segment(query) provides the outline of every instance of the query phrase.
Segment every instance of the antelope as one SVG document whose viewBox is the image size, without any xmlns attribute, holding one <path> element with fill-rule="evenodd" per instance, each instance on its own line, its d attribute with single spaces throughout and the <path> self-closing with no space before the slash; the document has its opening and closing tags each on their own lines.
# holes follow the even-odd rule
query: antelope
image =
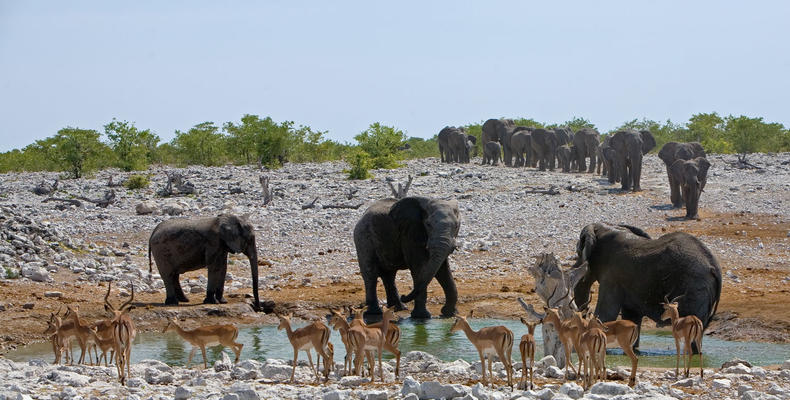
<svg viewBox="0 0 790 400">
<path fill-rule="evenodd" d="M 486 385 L 485 363 L 485 359 L 488 358 L 488 368 L 492 383 L 494 383 L 494 378 L 492 370 L 493 356 L 497 355 L 503 363 L 507 373 L 508 385 L 512 387 L 512 364 L 511 357 L 514 338 L 513 332 L 503 326 L 497 326 L 481 328 L 479 331 L 474 331 L 469 324 L 466 318 L 462 316 L 457 316 L 455 321 L 450 330 L 452 332 L 462 330 L 478 351 L 481 361 L 482 383 Z"/>
<path fill-rule="evenodd" d="M 661 303 L 664 308 L 664 311 L 661 316 L 661 320 L 671 319 L 672 333 L 675 340 L 676 348 L 676 368 L 675 375 L 678 376 L 679 360 L 681 355 L 680 344 L 681 338 L 684 342 L 684 371 L 685 377 L 689 377 L 689 373 L 692 355 L 691 348 L 691 343 L 696 342 L 699 351 L 700 365 L 700 377 L 703 378 L 703 360 L 702 347 L 703 325 L 700 319 L 694 315 L 690 315 L 682 317 L 679 316 L 678 305 L 677 300 L 684 296 L 682 295 L 669 301 L 665 295 L 665 302 Z"/>
<path fill-rule="evenodd" d="M 363 323 L 352 324 L 349 330 L 349 341 L 354 349 L 356 354 L 355 361 L 355 373 L 359 374 L 362 364 L 362 355 L 366 353 L 368 360 L 371 382 L 375 382 L 375 365 L 371 351 L 376 351 L 379 365 L 380 379 L 383 383 L 383 377 L 382 354 L 386 341 L 386 335 L 389 329 L 390 321 L 396 317 L 392 308 L 384 307 L 383 311 L 381 324 L 376 327 L 367 326 Z"/>
<path fill-rule="evenodd" d="M 339 331 L 346 352 L 344 360 L 344 375 L 348 374 L 352 367 L 352 357 L 354 349 L 348 338 L 350 326 L 344 314 L 336 309 L 331 309 L 330 325 L 334 329 Z"/>
<path fill-rule="evenodd" d="M 96 332 L 87 321 L 79 316 L 79 306 L 67 306 L 67 311 L 63 318 L 68 318 L 68 322 L 73 323 L 75 335 L 82 350 L 78 363 L 84 363 L 85 351 L 87 348 L 88 357 L 90 364 L 93 365 L 93 361 L 91 357 L 90 350 L 93 348 L 97 364 L 98 364 L 98 354 L 96 347 L 100 340 L 96 334 Z"/>
<path fill-rule="evenodd" d="M 519 346 L 522 362 L 522 375 L 520 385 L 520 387 L 524 387 L 531 390 L 533 386 L 533 370 L 535 351 L 535 343 L 534 334 L 535 328 L 541 321 L 533 322 L 528 322 L 524 317 L 520 318 L 521 322 L 527 326 L 529 333 L 522 336 Z M 529 376 L 529 386 L 527 387 L 526 386 L 526 374 L 528 370 Z M 530 362 L 528 367 L 526 361 L 528 358 Z"/>
<path fill-rule="evenodd" d="M 396 366 L 395 373 L 396 377 L 399 377 L 399 368 L 401 356 L 401 352 L 398 350 L 401 332 L 400 328 L 395 324 L 390 323 L 388 326 L 389 327 L 385 334 L 385 338 L 384 349 L 393 354 L 396 358 Z M 351 326 L 360 325 L 365 325 L 371 328 L 379 328 L 382 324 L 384 320 L 366 325 L 364 321 L 363 315 L 365 308 L 355 310 L 354 317 L 351 323 Z"/>
<path fill-rule="evenodd" d="M 580 335 L 580 343 L 581 351 L 576 351 L 580 355 L 580 359 L 584 359 L 585 372 L 584 375 L 584 388 L 587 389 L 598 379 L 605 379 L 606 375 L 605 361 L 606 341 L 606 335 L 604 331 L 605 328 L 597 317 L 593 317 L 589 322 L 588 329 Z"/>
<path fill-rule="evenodd" d="M 113 331 L 113 348 L 115 355 L 115 361 L 118 373 L 120 384 L 125 385 L 127 376 L 131 376 L 130 369 L 130 355 L 132 343 L 136 335 L 136 330 L 135 325 L 129 314 L 130 310 L 135 307 L 131 304 L 134 298 L 134 287 L 131 281 L 131 298 L 116 309 L 108 300 L 111 289 L 111 282 L 108 282 L 108 290 L 104 300 L 104 306 L 106 311 L 113 315 L 110 321 Z M 126 371 L 123 370 L 126 366 Z"/>
<path fill-rule="evenodd" d="M 61 357 L 65 352 L 66 358 L 66 363 L 71 363 L 70 344 L 70 337 L 66 337 L 65 330 L 61 330 L 62 322 L 61 318 L 54 313 L 51 313 L 50 320 L 47 322 L 48 326 L 42 334 L 50 335 L 51 340 L 55 357 L 54 364 L 60 364 Z"/>
<path fill-rule="evenodd" d="M 317 321 L 304 327 L 292 330 L 290 322 L 291 314 L 286 315 L 278 315 L 279 321 L 278 330 L 285 330 L 289 340 L 293 347 L 294 351 L 293 367 L 290 382 L 293 383 L 294 379 L 298 356 L 300 350 L 306 351 L 310 365 L 316 377 L 316 383 L 320 380 L 317 370 L 312 362 L 311 349 L 315 349 L 317 353 L 326 360 L 331 367 L 333 360 L 328 353 L 328 343 L 331 331 L 328 327 L 321 322 Z M 325 368 L 324 375 L 326 380 L 328 380 L 329 370 Z"/>
<path fill-rule="evenodd" d="M 170 330 L 176 331 L 183 339 L 192 345 L 192 349 L 190 353 L 185 367 L 188 368 L 197 349 L 200 348 L 203 357 L 204 365 L 204 369 L 207 369 L 206 346 L 211 347 L 218 344 L 227 347 L 231 348 L 235 355 L 235 364 L 239 361 L 240 356 L 243 345 L 235 342 L 238 336 L 238 329 L 233 324 L 211 325 L 197 328 L 190 330 L 184 330 L 177 322 L 176 318 L 170 318 L 162 333 L 166 333 Z"/>
<path fill-rule="evenodd" d="M 573 364 L 571 357 L 572 350 L 580 335 L 580 328 L 576 326 L 571 319 L 563 321 L 560 318 L 558 309 L 552 308 L 544 307 L 545 316 L 543 319 L 543 323 L 553 325 L 558 334 L 560 340 L 563 346 L 565 352 L 566 364 L 565 368 L 567 377 L 569 367 L 577 376 L 580 372 Z M 576 349 L 577 354 L 581 354 L 578 347 Z M 581 367 L 581 355 L 580 358 L 580 369 Z"/>
</svg>

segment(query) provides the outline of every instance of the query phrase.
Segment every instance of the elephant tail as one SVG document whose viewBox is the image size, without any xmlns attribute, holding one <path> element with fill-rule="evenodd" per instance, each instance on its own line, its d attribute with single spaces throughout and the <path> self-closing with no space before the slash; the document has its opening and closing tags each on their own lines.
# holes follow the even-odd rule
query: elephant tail
<svg viewBox="0 0 790 400">
<path fill-rule="evenodd" d="M 706 328 L 710 322 L 712 318 L 716 313 L 719 302 L 722 286 L 722 282 L 721 271 L 718 267 L 711 270 L 711 274 L 713 275 L 715 282 L 713 303 L 710 309 L 711 310 L 706 321 L 704 325 Z"/>
<path fill-rule="evenodd" d="M 149 239 L 148 253 L 149 265 L 149 273 L 148 278 L 149 284 L 152 280 L 152 257 L 150 241 Z"/>
</svg>

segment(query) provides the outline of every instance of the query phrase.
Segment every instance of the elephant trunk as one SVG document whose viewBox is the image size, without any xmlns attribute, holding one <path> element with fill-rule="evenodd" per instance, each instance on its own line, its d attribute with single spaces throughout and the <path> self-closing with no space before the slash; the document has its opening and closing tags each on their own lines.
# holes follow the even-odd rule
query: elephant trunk
<svg viewBox="0 0 790 400">
<path fill-rule="evenodd" d="M 259 311 L 261 307 L 259 299 L 259 286 L 258 262 L 257 251 L 254 239 L 253 239 L 243 253 L 248 257 L 250 263 L 252 286 L 254 302 L 253 306 L 254 310 Z"/>
<path fill-rule="evenodd" d="M 402 302 L 409 302 L 425 291 L 437 272 L 454 248 L 454 239 L 451 244 L 449 243 L 442 245 L 441 244 L 432 246 L 430 240 L 428 245 L 429 258 L 423 266 L 419 273 L 415 276 L 414 287 L 410 293 L 402 297 Z"/>
<path fill-rule="evenodd" d="M 699 182 L 695 182 L 689 186 L 686 192 L 687 200 L 687 218 L 696 218 L 698 211 L 698 203 L 701 192 Z"/>
</svg>

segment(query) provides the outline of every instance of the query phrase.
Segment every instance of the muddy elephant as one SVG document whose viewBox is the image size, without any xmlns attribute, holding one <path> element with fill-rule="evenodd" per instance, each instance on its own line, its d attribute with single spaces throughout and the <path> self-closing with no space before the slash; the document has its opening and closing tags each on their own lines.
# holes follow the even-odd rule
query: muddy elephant
<svg viewBox="0 0 790 400">
<path fill-rule="evenodd" d="M 534 164 L 536 162 L 540 171 L 545 171 L 547 167 L 551 170 L 554 170 L 555 166 L 555 156 L 557 145 L 556 137 L 553 130 L 549 130 L 541 128 L 537 128 L 531 132 L 531 146 Z"/>
<path fill-rule="evenodd" d="M 680 188 L 680 183 L 673 180 L 671 169 L 672 164 L 678 160 L 690 160 L 699 157 L 706 157 L 705 151 L 700 143 L 696 142 L 683 143 L 673 142 L 667 142 L 661 149 L 658 154 L 659 157 L 665 164 L 671 192 L 670 196 L 671 202 L 674 207 L 682 207 L 684 202 Z"/>
<path fill-rule="evenodd" d="M 189 302 L 180 285 L 179 276 L 184 273 L 206 267 L 208 270 L 206 296 L 203 303 L 227 303 L 223 295 L 227 268 L 227 253 L 241 253 L 247 256 L 250 265 L 254 303 L 253 307 L 257 310 L 260 306 L 258 291 L 258 263 L 254 227 L 246 218 L 228 214 L 222 214 L 215 217 L 190 219 L 182 218 L 166 220 L 158 224 L 153 230 L 149 239 L 149 275 L 151 271 L 152 255 L 166 290 L 165 305 L 176 305 L 180 302 Z"/>
<path fill-rule="evenodd" d="M 511 136 L 511 148 L 515 157 L 514 166 L 519 167 L 526 167 L 531 165 L 532 156 L 531 143 L 531 133 L 535 128 L 526 127 L 525 128 L 517 131 Z"/>
<path fill-rule="evenodd" d="M 691 160 L 684 160 L 680 159 L 675 161 L 670 168 L 672 180 L 680 185 L 682 195 L 686 208 L 686 219 L 698 219 L 698 210 L 699 198 L 703 190 L 706 183 L 707 172 L 711 165 L 705 157 L 698 157 Z"/>
<path fill-rule="evenodd" d="M 557 147 L 557 158 L 562 168 L 562 172 L 571 172 L 571 165 L 575 158 L 575 151 L 571 145 L 565 144 Z"/>
<path fill-rule="evenodd" d="M 485 121 L 482 127 L 482 143 L 485 144 L 491 141 L 495 141 L 500 143 L 502 150 L 504 154 L 503 159 L 506 166 L 511 166 L 513 157 L 512 150 L 510 146 L 511 141 L 511 137 L 516 130 L 516 126 L 513 120 L 509 119 L 490 119 Z"/>
<path fill-rule="evenodd" d="M 596 161 L 596 151 L 599 145 L 599 135 L 598 131 L 592 128 L 582 128 L 574 134 L 572 141 L 573 145 L 576 146 L 576 159 L 578 163 L 579 172 L 587 172 L 592 173 L 595 171 Z M 590 166 L 587 170 L 586 163 L 586 158 L 590 157 Z"/>
<path fill-rule="evenodd" d="M 643 155 L 653 149 L 656 145 L 655 139 L 649 131 L 645 130 L 640 131 L 632 130 L 622 130 L 613 134 L 610 141 L 610 145 L 615 151 L 615 161 L 613 167 L 619 176 L 622 190 L 626 190 L 641 191 L 640 181 Z"/>
<path fill-rule="evenodd" d="M 654 240 L 641 229 L 629 226 L 617 226 L 598 223 L 585 226 L 582 230 L 577 245 L 577 260 L 573 268 L 587 266 L 587 272 L 573 290 L 576 304 L 583 304 L 589 301 L 591 285 L 597 281 L 599 285 L 595 313 L 603 322 L 615 320 L 622 313 L 622 318 L 640 325 L 645 316 L 660 324 L 664 298 L 684 295 L 679 308 L 681 316 L 696 315 L 706 328 L 717 309 L 722 287 L 721 269 L 716 259 L 705 245 L 698 238 L 683 232 L 671 232 Z"/>
<path fill-rule="evenodd" d="M 399 310 L 405 310 L 404 303 L 414 300 L 415 304 L 411 314 L 412 318 L 431 318 L 426 306 L 428 285 L 435 277 L 445 293 L 445 304 L 441 311 L 443 316 L 451 316 L 456 314 L 457 291 L 451 272 L 448 258 L 455 248 L 455 242 L 460 226 L 460 216 L 457 202 L 421 197 L 407 197 L 401 200 L 385 199 L 377 201 L 368 208 L 355 226 L 354 238 L 360 270 L 365 286 L 367 315 L 381 315 L 376 290 L 378 279 L 382 280 L 387 298 L 387 306 Z M 404 296 L 399 296 L 395 281 L 397 270 L 409 269 L 414 283 L 413 291 Z"/>
<path fill-rule="evenodd" d="M 483 159 L 481 165 L 487 165 L 489 164 L 494 166 L 498 165 L 498 164 L 501 159 L 501 147 L 498 142 L 490 141 L 485 144 L 483 150 Z"/>
</svg>

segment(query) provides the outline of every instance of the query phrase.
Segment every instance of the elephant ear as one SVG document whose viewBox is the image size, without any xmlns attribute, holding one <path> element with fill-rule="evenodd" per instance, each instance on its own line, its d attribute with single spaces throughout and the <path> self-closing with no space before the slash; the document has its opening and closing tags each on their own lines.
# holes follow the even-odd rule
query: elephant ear
<svg viewBox="0 0 790 400">
<path fill-rule="evenodd" d="M 656 142 L 653 136 L 650 131 L 646 130 L 640 130 L 640 136 L 642 139 L 642 154 L 646 154 L 654 148 L 656 147 Z"/>
<path fill-rule="evenodd" d="M 400 236 L 407 238 L 412 242 L 426 243 L 428 238 L 424 223 L 426 212 L 417 198 L 411 197 L 407 197 L 400 200 L 393 205 L 390 210 L 389 215 L 397 225 Z"/>
<path fill-rule="evenodd" d="M 584 227 L 581 232 L 579 240 L 577 244 L 577 254 L 579 258 L 578 263 L 589 262 L 589 259 L 594 248 L 595 244 L 597 238 L 595 230 L 595 225 L 591 224 Z"/>
<path fill-rule="evenodd" d="M 237 217 L 231 215 L 223 214 L 218 217 L 219 233 L 219 237 L 231 253 L 240 253 L 243 249 L 243 239 L 242 241 L 243 233 L 241 223 Z"/>
<path fill-rule="evenodd" d="M 685 168 L 686 161 L 682 159 L 678 159 L 670 166 L 670 170 L 673 177 L 675 178 L 681 183 L 685 181 L 683 172 Z"/>
<path fill-rule="evenodd" d="M 702 191 L 706 184 L 707 177 L 707 173 L 711 165 L 711 163 L 704 157 L 699 157 L 694 160 L 698 166 L 698 174 L 697 176 L 700 183 L 700 191 Z"/>
<path fill-rule="evenodd" d="M 667 165 L 674 159 L 674 155 L 678 142 L 669 142 L 664 144 L 658 153 L 658 157 Z"/>
</svg>

